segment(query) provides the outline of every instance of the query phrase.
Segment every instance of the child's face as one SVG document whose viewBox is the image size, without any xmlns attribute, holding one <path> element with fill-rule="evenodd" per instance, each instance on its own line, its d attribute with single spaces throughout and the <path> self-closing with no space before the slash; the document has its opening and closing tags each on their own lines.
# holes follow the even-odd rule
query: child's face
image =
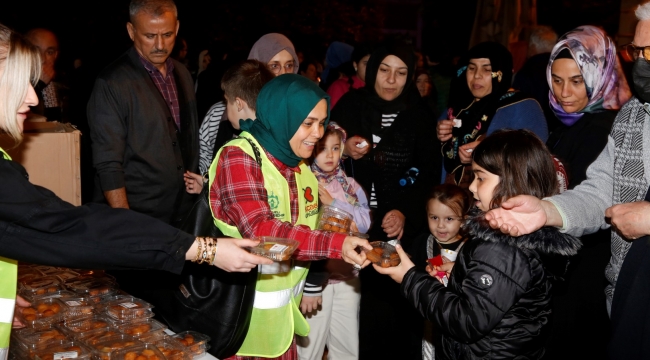
<svg viewBox="0 0 650 360">
<path fill-rule="evenodd" d="M 327 138 L 318 143 L 316 150 L 318 153 L 315 158 L 316 164 L 325 172 L 331 172 L 335 170 L 339 163 L 341 152 L 341 142 L 339 136 L 332 132 Z"/>
<path fill-rule="evenodd" d="M 224 94 L 224 97 L 226 101 L 226 113 L 229 121 L 234 129 L 240 129 L 239 122 L 241 117 L 237 108 L 236 99 L 235 97 L 231 97 Z"/>
<path fill-rule="evenodd" d="M 428 225 L 431 233 L 439 242 L 444 243 L 453 242 L 458 234 L 462 223 L 462 218 L 452 210 L 452 209 L 436 199 L 431 199 L 427 205 Z"/>
<path fill-rule="evenodd" d="M 499 184 L 500 178 L 499 176 L 489 172 L 478 165 L 474 162 L 472 162 L 472 170 L 475 176 L 473 182 L 470 184 L 469 189 L 472 193 L 476 201 L 475 205 L 480 209 L 484 211 L 490 210 L 490 204 L 492 200 L 495 187 Z"/>
</svg>

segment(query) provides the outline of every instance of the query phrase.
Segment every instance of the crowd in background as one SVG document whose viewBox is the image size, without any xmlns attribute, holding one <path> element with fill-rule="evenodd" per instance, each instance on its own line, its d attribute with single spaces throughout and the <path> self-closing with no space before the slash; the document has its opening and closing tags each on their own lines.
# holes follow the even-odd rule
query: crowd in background
<svg viewBox="0 0 650 360">
<path fill-rule="evenodd" d="M 419 52 L 407 38 L 395 36 L 368 43 L 333 42 L 319 52 L 303 50 L 281 33 L 266 33 L 250 46 L 233 49 L 220 40 L 189 52 L 187 39 L 175 36 L 179 24 L 168 9 L 156 15 L 134 7 L 127 29 L 135 46 L 99 74 L 78 59 L 72 64 L 56 64 L 59 51 L 57 35 L 47 29 L 35 28 L 24 34 L 41 52 L 42 72 L 35 89 L 40 102 L 31 112 L 52 121 L 71 122 L 83 131 L 82 166 L 83 203 L 104 202 L 113 207 L 127 207 L 180 227 L 195 197 L 208 185 L 214 220 L 225 234 L 239 239 L 265 231 L 306 242 L 299 260 L 331 259 L 312 265 L 309 275 L 292 268 L 307 283 L 300 307 L 313 331 L 310 335 L 291 336 L 282 349 L 245 342 L 235 359 L 250 357 L 320 359 L 327 350 L 331 358 L 397 358 L 404 359 L 465 358 L 524 355 L 534 358 L 603 358 L 607 353 L 614 288 L 630 243 L 601 223 L 573 236 L 534 229 L 519 240 L 527 246 L 515 245 L 515 237 L 491 235 L 481 216 L 505 202 L 507 197 L 483 197 L 478 180 L 483 172 L 502 180 L 519 177 L 509 166 L 536 166 L 525 174 L 531 183 L 552 181 L 553 185 L 538 191 L 532 186 L 519 192 L 539 199 L 567 191 L 566 203 L 579 184 L 607 171 L 601 153 L 624 141 L 610 134 L 625 135 L 615 124 L 620 109 L 635 101 L 631 88 L 642 89 L 637 63 L 650 60 L 639 46 L 627 47 L 624 54 L 635 61 L 635 74 L 621 60 L 612 39 L 599 27 L 584 25 L 559 36 L 548 26 L 532 29 L 525 66 L 515 72 L 509 48 L 496 42 L 483 42 L 452 58 Z M 399 285 L 372 269 L 361 270 L 341 261 L 333 249 L 358 240 L 355 236 L 338 236 L 314 230 L 309 215 L 302 212 L 303 198 L 310 204 L 312 179 L 303 172 L 316 175 L 319 203 L 349 209 L 359 233 L 368 233 L 371 240 L 396 241 L 411 255 L 419 274 L 412 270 L 398 276 L 388 273 Z M 490 292 L 476 297 L 483 314 L 471 319 L 449 314 L 475 314 L 459 300 L 447 297 L 445 305 L 436 305 L 438 280 L 450 289 L 462 289 L 461 276 L 470 277 L 472 261 L 486 263 L 509 251 L 516 251 L 517 266 L 492 265 L 512 283 L 500 291 L 522 294 L 515 300 Z M 474 251 L 442 276 L 425 261 L 447 251 L 465 254 Z M 170 16 L 168 32 L 158 40 L 149 40 L 146 19 Z M 260 178 L 288 185 L 291 194 L 275 194 Z M 152 122 L 109 122 L 113 118 L 149 118 L 165 119 L 165 126 Z M 509 151 L 518 152 L 536 160 L 496 161 Z M 472 244 L 471 238 L 509 245 L 489 250 Z M 127 272 L 119 280 L 137 287 L 144 275 Z M 156 296 L 168 278 L 161 276 L 143 296 Z M 616 190 L 621 201 L 639 200 L 623 196 L 644 186 L 627 179 L 638 188 Z M 291 203 L 280 216 L 267 193 L 278 195 L 274 201 Z M 516 278 L 528 270 L 536 280 Z M 487 288 L 497 279 L 480 277 Z M 639 12 L 639 21 L 648 21 L 650 13 Z M 533 244 L 541 239 L 551 244 L 544 248 Z M 464 230 L 460 224 L 465 218 L 472 219 Z M 173 147 L 155 142 L 170 139 Z M 604 167 L 588 170 L 594 161 Z M 634 158 L 637 171 L 644 165 Z M 481 214 L 470 209 L 475 202 Z M 260 314 L 254 324 L 266 321 Z"/>
</svg>

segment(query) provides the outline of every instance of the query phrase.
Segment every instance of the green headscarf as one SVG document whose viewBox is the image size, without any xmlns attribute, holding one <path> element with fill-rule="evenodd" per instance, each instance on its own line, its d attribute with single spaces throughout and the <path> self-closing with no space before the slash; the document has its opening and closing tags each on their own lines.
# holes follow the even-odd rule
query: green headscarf
<svg viewBox="0 0 650 360">
<path fill-rule="evenodd" d="M 250 133 L 272 155 L 288 166 L 293 167 L 297 166 L 303 159 L 295 154 L 291 148 L 289 142 L 304 121 L 320 100 L 327 99 L 327 118 L 324 125 L 327 126 L 330 114 L 329 107 L 330 97 L 312 81 L 302 76 L 294 74 L 284 74 L 275 78 L 263 86 L 256 101 L 256 120 L 240 120 L 241 129 Z"/>
</svg>

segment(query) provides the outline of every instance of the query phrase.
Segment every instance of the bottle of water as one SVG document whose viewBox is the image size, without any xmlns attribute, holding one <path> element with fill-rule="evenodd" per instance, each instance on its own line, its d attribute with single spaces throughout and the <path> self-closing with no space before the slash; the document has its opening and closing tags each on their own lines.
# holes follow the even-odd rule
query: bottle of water
<svg viewBox="0 0 650 360">
<path fill-rule="evenodd" d="M 403 178 L 399 180 L 399 184 L 402 186 L 408 186 L 412 185 L 415 181 L 419 173 L 419 172 L 418 168 L 412 167 L 404 174 Z"/>
</svg>

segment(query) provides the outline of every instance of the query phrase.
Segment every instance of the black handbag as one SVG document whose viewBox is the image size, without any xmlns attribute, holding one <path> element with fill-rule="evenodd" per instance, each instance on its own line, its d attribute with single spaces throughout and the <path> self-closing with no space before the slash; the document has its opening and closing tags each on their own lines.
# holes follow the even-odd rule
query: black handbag
<svg viewBox="0 0 650 360">
<path fill-rule="evenodd" d="M 188 263 L 184 268 L 181 277 L 181 283 L 166 304 L 160 315 L 173 331 L 193 330 L 211 336 L 209 353 L 221 359 L 234 355 L 241 346 L 247 333 L 252 313 L 258 271 L 256 267 L 248 273 L 230 273 L 215 267 Z M 204 183 L 202 191 L 182 229 L 197 236 L 224 237 L 220 230 L 215 226 L 210 208 L 208 183 Z M 257 163 L 261 165 L 259 149 L 247 138 L 253 148 Z"/>
</svg>

